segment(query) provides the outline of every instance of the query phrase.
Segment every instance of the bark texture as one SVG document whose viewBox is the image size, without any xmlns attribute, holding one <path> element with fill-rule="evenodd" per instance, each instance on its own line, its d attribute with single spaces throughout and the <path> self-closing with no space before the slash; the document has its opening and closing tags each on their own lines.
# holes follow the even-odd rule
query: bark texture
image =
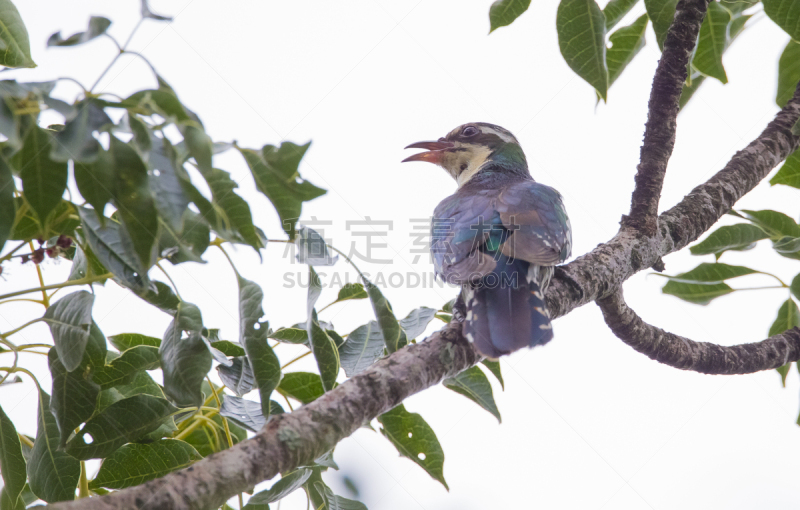
<svg viewBox="0 0 800 510">
<path fill-rule="evenodd" d="M 791 361 L 798 361 L 800 357 L 800 328 L 796 327 L 756 343 L 728 346 L 696 341 L 662 330 L 645 322 L 626 304 L 621 289 L 597 302 L 603 314 L 606 323 L 616 336 L 635 350 L 659 362 L 675 368 L 709 374 L 745 374 L 780 367 Z"/>
<path fill-rule="evenodd" d="M 55 509 L 87 509 L 98 510 L 127 509 L 172 510 L 217 508 L 233 495 L 246 491 L 258 483 L 299 466 L 308 465 L 339 442 L 376 417 L 401 403 L 406 398 L 476 364 L 482 359 L 461 334 L 461 323 L 453 322 L 423 342 L 409 345 L 377 363 L 311 403 L 293 412 L 274 416 L 256 436 L 204 459 L 187 468 L 152 481 L 101 497 L 96 497 L 51 505 Z"/>
<path fill-rule="evenodd" d="M 680 0 L 676 13 L 676 22 L 667 36 L 665 54 L 656 72 L 645 139 L 630 214 L 614 238 L 557 270 L 547 292 L 547 305 L 554 319 L 597 299 L 611 328 L 620 338 L 652 358 L 679 368 L 719 374 L 735 374 L 775 368 L 800 357 L 800 330 L 795 329 L 757 344 L 725 347 L 693 342 L 646 324 L 626 306 L 619 291 L 621 284 L 635 273 L 659 263 L 664 256 L 682 248 L 698 238 L 800 144 L 800 137 L 791 134 L 791 128 L 800 118 L 800 89 L 754 142 L 736 154 L 720 172 L 690 192 L 681 202 L 656 218 L 659 195 L 674 142 L 677 105 L 686 64 L 709 0 Z M 461 324 L 455 321 L 425 341 L 401 349 L 311 403 L 291 413 L 274 417 L 257 436 L 165 477 L 99 498 L 95 497 L 51 505 L 55 509 L 208 509 L 220 506 L 226 499 L 282 472 L 311 462 L 364 424 L 411 396 L 477 363 L 481 359 L 461 334 Z"/>
<path fill-rule="evenodd" d="M 685 247 L 711 228 L 742 197 L 750 191 L 790 154 L 800 146 L 800 138 L 792 133 L 791 128 L 800 118 L 800 85 L 792 98 L 755 140 L 742 150 L 736 153 L 726 166 L 707 181 L 695 188 L 676 205 L 658 216 L 658 230 L 654 236 L 647 236 L 637 230 L 623 226 L 614 238 L 568 264 L 557 268 L 547 292 L 547 303 L 552 317 L 561 317 L 573 309 L 609 295 L 636 272 L 652 266 L 662 257 Z"/>
<path fill-rule="evenodd" d="M 708 5 L 709 0 L 681 0 L 676 8 L 676 16 L 665 40 L 664 47 L 653 81 L 648 107 L 648 117 L 636 175 L 629 216 L 623 217 L 623 224 L 650 236 L 656 234 L 658 205 L 669 159 L 674 149 L 679 103 L 683 85 L 687 77 L 689 64 Z"/>
</svg>

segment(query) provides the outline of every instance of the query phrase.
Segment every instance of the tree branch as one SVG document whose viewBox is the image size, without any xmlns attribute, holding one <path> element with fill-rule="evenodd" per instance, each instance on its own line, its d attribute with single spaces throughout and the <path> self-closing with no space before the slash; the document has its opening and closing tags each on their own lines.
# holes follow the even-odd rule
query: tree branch
<svg viewBox="0 0 800 510">
<path fill-rule="evenodd" d="M 295 467 L 308 464 L 365 423 L 398 404 L 411 395 L 439 383 L 445 377 L 456 374 L 477 363 L 481 358 L 461 335 L 460 324 L 454 322 L 425 341 L 403 348 L 309 404 L 294 412 L 272 418 L 264 429 L 254 437 L 170 475 L 99 498 L 89 498 L 52 505 L 56 509 L 203 509 L 216 507 L 233 495 Z M 646 235 L 638 229 L 622 227 L 615 237 L 567 265 L 558 268 L 547 292 L 547 303 L 553 317 L 559 317 L 582 305 L 611 295 L 633 274 L 656 263 L 660 257 L 684 247 L 704 233 L 744 195 L 751 190 L 780 162 L 800 145 L 800 137 L 791 134 L 791 127 L 800 119 L 800 91 L 799 87 L 794 96 L 756 140 L 741 151 L 715 176 L 689 193 L 680 203 L 659 217 L 654 235 Z M 702 344 L 689 348 L 690 359 L 705 359 L 718 349 L 735 349 L 708 366 L 723 368 L 736 355 L 744 367 L 750 355 L 761 369 L 780 366 L 782 359 L 800 359 L 796 346 L 782 350 L 774 338 L 767 340 L 773 347 L 751 352 L 752 346 L 725 348 Z M 656 188 L 655 208 L 664 174 L 662 168 L 636 185 L 646 199 Z M 686 368 L 685 355 L 672 358 L 666 354 L 658 354 L 665 359 L 677 359 L 673 367 Z M 683 0 L 679 5 L 679 14 L 684 5 L 695 6 L 707 0 Z M 784 334 L 786 341 L 800 334 L 793 330 Z"/>
<path fill-rule="evenodd" d="M 706 182 L 696 187 L 676 205 L 659 216 L 657 235 L 649 237 L 631 229 L 622 228 L 614 238 L 568 264 L 557 268 L 547 293 L 547 303 L 552 317 L 564 316 L 575 308 L 609 295 L 636 272 L 652 266 L 659 258 L 683 248 L 709 230 L 742 197 L 749 192 L 789 155 L 800 146 L 800 138 L 791 132 L 792 127 L 800 118 L 800 84 L 793 97 L 753 142 L 733 156 L 726 166 Z"/>
<path fill-rule="evenodd" d="M 187 468 L 155 480 L 98 498 L 84 499 L 52 505 L 53 510 L 78 509 L 106 510 L 135 509 L 206 509 L 218 507 L 230 497 L 251 488 L 256 484 L 299 466 L 308 465 L 364 424 L 399 404 L 409 396 L 437 384 L 446 377 L 454 375 L 476 364 L 482 358 L 461 335 L 461 324 L 454 321 L 422 343 L 407 346 L 346 381 L 313 402 L 294 411 L 271 418 L 265 428 L 254 437 L 208 457 Z"/>
<path fill-rule="evenodd" d="M 708 5 L 709 0 L 682 0 L 677 4 L 675 17 L 665 39 L 664 49 L 654 76 L 648 107 L 648 116 L 632 198 L 629 216 L 623 216 L 622 225 L 636 229 L 649 236 L 656 235 L 658 205 L 669 159 L 674 149 L 679 102 L 683 85 L 687 77 L 689 64 Z"/>
<path fill-rule="evenodd" d="M 757 343 L 729 346 L 724 346 L 703 342 L 696 342 L 663 330 L 644 322 L 625 302 L 621 287 L 609 296 L 597 301 L 607 324 L 615 335 L 638 352 L 646 355 L 652 359 L 675 368 L 709 374 L 746 374 L 776 368 L 800 359 L 800 328 L 796 327 Z"/>
</svg>

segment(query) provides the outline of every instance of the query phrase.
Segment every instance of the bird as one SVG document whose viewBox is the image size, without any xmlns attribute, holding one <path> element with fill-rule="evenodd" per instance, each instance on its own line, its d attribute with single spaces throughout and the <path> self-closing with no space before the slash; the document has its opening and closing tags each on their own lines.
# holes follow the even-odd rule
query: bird
<svg viewBox="0 0 800 510">
<path fill-rule="evenodd" d="M 437 140 L 413 143 L 405 148 L 426 150 L 406 158 L 402 162 L 429 162 L 441 167 L 457 182 L 457 191 L 437 204 L 432 218 L 430 247 L 436 275 L 447 283 L 461 285 L 461 297 L 464 303 L 463 334 L 485 358 L 495 359 L 523 348 L 543 345 L 553 338 L 551 319 L 545 300 L 545 294 L 556 265 L 564 262 L 571 256 L 572 234 L 562 195 L 552 187 L 536 182 L 530 174 L 524 152 L 515 136 L 504 128 L 488 123 L 475 122 L 462 125 Z"/>
</svg>

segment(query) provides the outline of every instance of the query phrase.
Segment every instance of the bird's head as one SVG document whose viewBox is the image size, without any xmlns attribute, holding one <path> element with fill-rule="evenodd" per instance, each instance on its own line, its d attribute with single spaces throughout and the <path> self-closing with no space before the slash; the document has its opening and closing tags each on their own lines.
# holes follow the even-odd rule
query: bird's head
<svg viewBox="0 0 800 510">
<path fill-rule="evenodd" d="M 405 148 L 427 149 L 426 151 L 408 157 L 402 162 L 421 161 L 433 163 L 443 167 L 457 182 L 460 188 L 482 170 L 490 170 L 494 172 L 522 173 L 528 175 L 526 159 L 517 139 L 507 130 L 496 125 L 485 123 L 468 123 L 458 127 L 436 141 L 417 142 Z"/>
</svg>

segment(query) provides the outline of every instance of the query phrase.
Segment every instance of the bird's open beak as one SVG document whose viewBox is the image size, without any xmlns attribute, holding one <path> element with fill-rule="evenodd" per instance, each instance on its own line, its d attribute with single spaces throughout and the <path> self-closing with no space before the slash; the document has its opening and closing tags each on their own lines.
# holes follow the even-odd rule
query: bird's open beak
<svg viewBox="0 0 800 510">
<path fill-rule="evenodd" d="M 423 152 L 410 156 L 401 162 L 422 161 L 437 164 L 441 164 L 442 159 L 446 150 L 454 147 L 454 143 L 448 141 L 440 140 L 438 141 L 426 141 L 414 143 L 406 147 L 406 149 L 426 149 L 427 152 Z"/>
</svg>

